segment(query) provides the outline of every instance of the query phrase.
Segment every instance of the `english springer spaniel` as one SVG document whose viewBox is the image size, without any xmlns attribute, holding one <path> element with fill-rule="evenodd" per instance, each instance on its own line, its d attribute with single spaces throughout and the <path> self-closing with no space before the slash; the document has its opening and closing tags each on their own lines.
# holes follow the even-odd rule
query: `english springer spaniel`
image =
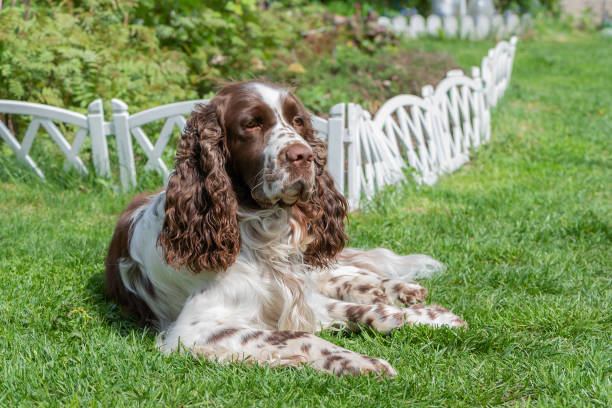
<svg viewBox="0 0 612 408">
<path fill-rule="evenodd" d="M 372 373 L 393 377 L 396 373 L 388 362 L 346 350 L 312 334 L 326 328 L 365 325 L 384 332 L 410 324 L 458 327 L 466 322 L 440 306 L 419 304 L 426 298 L 428 290 L 411 279 L 428 277 L 443 265 L 424 255 L 399 256 L 383 248 L 369 250 L 343 249 L 347 238 L 343 227 L 348 205 L 326 169 L 326 144 L 315 136 L 307 110 L 290 91 L 275 85 L 257 81 L 227 85 L 207 105 L 199 105 L 189 118 L 176 152 L 176 170 L 170 177 L 165 191 L 135 197 L 120 217 L 110 244 L 106 265 L 106 285 L 108 293 L 127 312 L 160 329 L 159 346 L 163 352 L 187 351 L 210 360 L 252 362 L 277 366 L 306 364 L 315 369 L 338 375 Z"/>
</svg>

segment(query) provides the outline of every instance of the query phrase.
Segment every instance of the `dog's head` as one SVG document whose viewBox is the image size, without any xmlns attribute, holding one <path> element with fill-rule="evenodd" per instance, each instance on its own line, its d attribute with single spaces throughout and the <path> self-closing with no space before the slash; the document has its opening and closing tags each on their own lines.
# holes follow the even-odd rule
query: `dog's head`
<svg viewBox="0 0 612 408">
<path fill-rule="evenodd" d="M 259 206 L 268 207 L 278 203 L 292 205 L 298 201 L 308 201 L 314 188 L 315 168 L 313 147 L 307 142 L 313 140 L 314 136 L 310 121 L 310 116 L 299 100 L 288 91 L 275 85 L 255 82 L 243 84 L 237 84 L 226 87 L 212 100 L 210 108 L 216 107 L 219 130 L 225 134 L 229 157 L 230 171 L 234 179 L 234 184 L 242 184 L 248 191 L 251 197 Z"/>
<path fill-rule="evenodd" d="M 237 221 L 238 202 L 241 206 L 265 208 L 276 205 L 291 206 L 294 216 L 312 239 L 305 254 L 306 262 L 316 266 L 326 266 L 342 248 L 346 239 L 343 221 L 347 211 L 346 200 L 336 190 L 329 174 L 326 170 L 326 145 L 315 136 L 308 113 L 301 102 L 289 91 L 277 85 L 259 82 L 248 82 L 226 85 L 208 104 L 198 106 L 189 118 L 177 151 L 175 172 L 169 180 L 166 196 L 166 215 L 159 241 L 167 263 L 177 267 L 186 266 L 195 271 L 206 269 L 225 269 L 234 262 L 240 248 L 240 236 Z"/>
</svg>

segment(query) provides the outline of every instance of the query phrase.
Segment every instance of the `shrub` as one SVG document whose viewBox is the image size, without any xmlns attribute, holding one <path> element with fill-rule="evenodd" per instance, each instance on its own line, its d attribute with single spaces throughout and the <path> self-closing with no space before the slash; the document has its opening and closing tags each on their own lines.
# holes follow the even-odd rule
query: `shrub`
<svg viewBox="0 0 612 408">
<path fill-rule="evenodd" d="M 5 7 L 0 14 L 0 98 L 33 101 L 59 106 L 84 109 L 93 99 L 101 97 L 106 101 L 114 97 L 123 99 L 134 108 L 141 109 L 146 107 L 210 94 L 216 83 L 242 75 L 254 76 L 282 54 L 287 54 L 302 41 L 301 31 L 321 24 L 321 19 L 308 11 L 296 19 L 296 11 L 264 13 L 256 7 L 254 0 L 230 2 L 212 1 L 203 6 L 200 2 L 183 0 L 177 2 L 129 1 L 120 3 L 107 0 L 68 1 L 58 6 L 38 5 L 27 11 L 22 7 Z"/>
<path fill-rule="evenodd" d="M 300 95 L 311 109 L 322 113 L 335 103 L 351 100 L 355 102 L 380 101 L 391 92 L 418 92 L 418 86 L 432 82 L 432 74 L 441 79 L 451 63 L 447 61 L 439 70 L 420 70 L 421 65 L 431 64 L 434 58 L 423 64 L 416 58 L 399 57 L 403 64 L 389 64 L 384 62 L 397 57 L 400 40 L 376 26 L 374 15 L 345 17 L 340 24 L 321 4 L 306 5 L 300 0 L 301 7 L 289 7 L 294 1 L 273 2 L 267 11 L 258 7 L 255 0 L 201 2 L 194 0 L 179 0 L 175 2 L 159 2 L 151 0 L 130 0 L 123 2 L 107 0 L 68 0 L 58 5 L 38 3 L 26 12 L 23 7 L 5 7 L 0 14 L 0 98 L 37 102 L 84 111 L 91 101 L 102 97 L 106 104 L 112 98 L 123 98 L 133 112 L 157 105 L 213 95 L 217 84 L 232 79 L 242 80 L 259 77 L 300 86 Z M 306 68 L 304 73 L 293 72 L 289 66 Z M 357 81 L 355 72 L 362 72 Z"/>
<path fill-rule="evenodd" d="M 302 6 L 306 4 L 316 3 L 324 5 L 329 12 L 344 15 L 349 15 L 353 14 L 358 10 L 365 14 L 370 10 L 374 10 L 379 13 L 396 13 L 401 10 L 408 10 L 414 8 L 418 10 L 420 14 L 426 15 L 430 13 L 432 0 L 392 0 L 362 1 L 358 2 L 345 0 L 320 0 L 315 2 L 306 0 L 276 0 L 272 3 L 280 3 L 284 5 L 293 7 L 298 6 Z"/>
<path fill-rule="evenodd" d="M 557 16 L 559 16 L 561 9 L 561 4 L 560 0 L 494 0 L 497 9 L 502 11 L 509 10 L 513 10 L 519 12 L 528 12 L 535 13 L 544 10 L 550 11 Z"/>
<path fill-rule="evenodd" d="M 122 98 L 139 107 L 151 106 L 195 97 L 196 93 L 190 88 L 189 68 L 183 56 L 175 51 L 161 48 L 153 29 L 143 26 L 123 24 L 115 15 L 104 10 L 82 11 L 71 13 L 56 8 L 47 12 L 34 12 L 28 20 L 23 19 L 23 10 L 9 6 L 0 12 L 0 98 L 39 102 L 57 106 L 85 109 L 88 103 L 100 97 L 107 101 L 114 97 Z"/>
</svg>

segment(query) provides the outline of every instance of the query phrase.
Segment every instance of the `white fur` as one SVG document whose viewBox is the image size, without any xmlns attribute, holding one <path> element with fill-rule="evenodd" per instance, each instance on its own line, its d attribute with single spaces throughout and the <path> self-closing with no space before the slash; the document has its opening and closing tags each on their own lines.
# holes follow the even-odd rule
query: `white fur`
<svg viewBox="0 0 612 408">
<path fill-rule="evenodd" d="M 413 254 L 405 256 L 400 256 L 385 248 L 378 248 L 366 251 L 362 251 L 353 249 L 347 249 L 341 254 L 340 263 L 358 263 L 370 265 L 373 271 L 376 271 L 385 276 L 407 282 L 417 279 L 431 278 L 434 274 L 442 272 L 445 267 L 442 263 L 426 255 L 418 254 Z"/>
<path fill-rule="evenodd" d="M 258 93 L 261 98 L 271 109 L 275 115 L 276 123 L 269 132 L 269 139 L 264 150 L 264 170 L 272 167 L 277 168 L 280 160 L 279 154 L 287 147 L 291 145 L 300 144 L 310 149 L 308 144 L 283 117 L 282 110 L 282 103 L 287 94 L 285 90 L 281 88 L 277 88 L 263 83 L 252 83 L 250 86 Z M 289 172 L 278 169 L 279 171 L 283 171 L 283 176 L 280 180 L 268 181 L 264 178 L 263 191 L 267 198 L 274 202 L 280 199 L 282 194 L 292 194 L 283 190 L 291 180 Z M 314 177 L 314 167 L 311 174 L 311 178 Z M 289 197 L 290 201 L 294 197 Z"/>
<path fill-rule="evenodd" d="M 158 318 L 162 329 L 166 329 L 175 321 L 173 330 L 182 332 L 180 322 L 184 319 L 191 321 L 195 319 L 202 321 L 230 318 L 234 321 L 252 327 L 278 329 L 313 330 L 330 324 L 317 318 L 312 310 L 320 310 L 321 298 L 316 282 L 324 276 L 322 272 L 304 264 L 302 260 L 302 254 L 309 239 L 295 225 L 288 210 L 278 207 L 253 211 L 240 210 L 238 215 L 242 241 L 241 251 L 235 264 L 222 273 L 204 271 L 197 273 L 172 268 L 163 261 L 157 240 L 163 224 L 165 191 L 151 197 L 150 203 L 135 211 L 129 250 L 130 258 L 122 260 L 122 277 L 126 286 L 143 298 Z M 412 256 L 402 257 L 381 249 L 366 252 L 353 249 L 345 249 L 336 271 L 344 274 L 361 270 L 357 267 L 348 265 L 350 256 L 360 261 L 376 259 L 376 263 L 386 275 L 402 277 L 403 271 L 393 269 L 395 264 L 404 268 L 411 265 Z M 144 287 L 132 287 L 130 272 L 132 264 L 138 265 L 155 289 L 155 298 L 151 297 Z"/>
</svg>

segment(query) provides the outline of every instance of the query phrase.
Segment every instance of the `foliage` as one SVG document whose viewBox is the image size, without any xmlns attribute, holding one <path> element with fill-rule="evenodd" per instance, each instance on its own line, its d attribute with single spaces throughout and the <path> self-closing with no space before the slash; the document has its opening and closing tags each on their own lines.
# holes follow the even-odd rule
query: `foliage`
<svg viewBox="0 0 612 408">
<path fill-rule="evenodd" d="M 557 18 L 561 13 L 561 0 L 494 0 L 497 10 L 512 10 L 516 12 L 525 13 L 525 12 L 536 13 L 543 11 L 552 12 Z"/>
<path fill-rule="evenodd" d="M 333 55 L 329 58 L 305 58 L 310 61 L 303 74 L 294 74 L 285 70 L 272 70 L 268 73 L 264 73 L 263 77 L 271 81 L 291 84 L 296 87 L 296 94 L 309 105 L 307 106 L 316 112 L 326 113 L 336 103 L 349 101 L 361 104 L 371 112 L 376 112 L 385 101 L 398 94 L 420 94 L 422 86 L 429 84 L 436 85 L 449 70 L 457 67 L 452 57 L 446 54 L 429 52 L 425 52 L 414 44 L 405 43 L 400 46 L 387 45 L 370 54 L 364 52 L 350 41 L 337 46 Z"/>
<path fill-rule="evenodd" d="M 367 13 L 370 10 L 374 10 L 379 13 L 394 14 L 407 11 L 413 9 L 417 10 L 421 15 L 429 15 L 432 10 L 432 0 L 389 0 L 357 2 L 346 0 L 320 0 L 316 2 L 324 5 L 330 12 L 345 15 L 351 15 L 357 12 Z M 529 12 L 534 13 L 542 11 L 548 11 L 553 12 L 556 16 L 560 16 L 561 6 L 561 0 L 493 0 L 497 10 L 501 11 L 512 10 L 519 12 Z M 276 0 L 272 3 L 281 3 L 288 6 L 300 6 L 314 2 L 305 0 Z"/>
<path fill-rule="evenodd" d="M 554 407 L 611 406 L 610 347 L 612 296 L 611 280 L 612 209 L 610 124 L 612 120 L 612 84 L 608 79 L 612 58 L 609 41 L 592 34 L 557 41 L 520 41 L 509 90 L 492 114 L 492 142 L 482 147 L 467 166 L 430 187 L 408 185 L 389 190 L 367 211 L 350 217 L 351 245 L 358 247 L 389 247 L 401 253 L 426 253 L 447 263 L 446 272 L 425 283 L 430 293 L 428 301 L 448 307 L 468 321 L 470 328 L 464 331 L 409 326 L 385 335 L 371 331 L 322 333 L 323 337 L 343 347 L 390 361 L 400 374 L 392 381 L 366 377 L 341 379 L 315 372 L 307 367 L 285 370 L 245 364 L 223 365 L 182 354 L 163 355 L 155 348 L 155 335 L 132 324 L 104 294 L 103 272 L 106 249 L 118 216 L 131 196 L 115 192 L 97 180 L 67 179 L 42 181 L 0 155 L 0 301 L 0 406 L 214 406 L 379 407 L 383 406 L 454 407 L 489 406 Z M 491 43 L 423 41 L 425 50 L 452 54 L 463 67 L 477 65 Z M 156 189 L 160 182 L 147 182 L 141 188 Z"/>
<path fill-rule="evenodd" d="M 550 13 L 543 12 L 535 14 L 532 23 L 532 29 L 522 34 L 523 39 L 551 39 L 562 40 L 570 36 L 581 36 L 587 33 L 594 33 L 597 29 L 596 19 L 592 13 L 588 9 L 576 16 L 571 14 L 567 14 L 557 17 Z"/>
<path fill-rule="evenodd" d="M 330 12 L 345 15 L 351 15 L 357 12 L 367 13 L 368 10 L 374 10 L 379 13 L 394 14 L 413 9 L 417 10 L 422 15 L 429 15 L 432 10 L 432 0 L 389 0 L 357 2 L 346 0 L 332 0 L 330 1 L 320 0 L 317 2 L 323 4 Z M 519 12 L 529 12 L 534 13 L 542 11 L 548 11 L 553 12 L 556 16 L 560 16 L 561 6 L 561 0 L 492 0 L 499 11 L 513 10 Z M 277 0 L 273 3 L 281 3 L 285 5 L 299 6 L 308 3 L 313 3 L 306 0 Z"/>
<path fill-rule="evenodd" d="M 362 63 L 360 70 L 366 78 L 381 82 L 395 77 L 405 79 L 404 83 L 424 85 L 422 74 L 428 79 L 426 62 L 419 63 L 419 58 L 412 59 L 416 69 L 387 69 L 384 60 L 398 56 L 400 41 L 393 33 L 380 30 L 370 16 L 354 16 L 338 22 L 319 5 L 293 7 L 276 2 L 267 10 L 260 9 L 253 0 L 232 2 L 183 0 L 175 2 L 160 2 L 149 0 L 118 2 L 107 0 L 71 0 L 58 5 L 38 4 L 31 9 L 27 20 L 23 7 L 6 7 L 0 14 L 0 98 L 23 100 L 82 110 L 94 99 L 101 98 L 107 103 L 113 97 L 127 102 L 133 112 L 155 105 L 211 95 L 219 83 L 231 79 L 246 79 L 258 77 L 300 85 L 307 104 L 318 112 L 324 112 L 331 104 L 346 100 L 347 93 L 335 86 L 351 82 L 349 73 Z M 306 68 L 304 76 L 294 73 L 289 68 L 294 63 Z M 406 92 L 414 90 L 414 86 L 400 86 Z M 394 82 L 387 90 L 400 91 Z M 386 92 L 378 92 L 374 99 L 381 99 Z M 442 77 L 444 73 L 435 68 L 431 71 Z M 333 92 L 327 92 L 319 92 L 326 87 Z"/>
<path fill-rule="evenodd" d="M 265 61 L 273 59 L 277 52 L 290 44 L 296 34 L 295 29 L 282 18 L 275 21 L 266 18 L 269 14 L 260 12 L 254 0 L 240 1 L 212 1 L 203 3 L 198 1 L 161 2 L 150 0 L 142 0 L 132 11 L 135 19 L 147 26 L 155 27 L 155 33 L 162 45 L 182 52 L 189 64 L 192 77 L 197 90 L 201 93 L 209 92 L 212 85 L 220 78 L 232 77 L 235 72 L 252 72 L 254 66 L 263 66 Z"/>
<path fill-rule="evenodd" d="M 87 104 L 100 97 L 107 101 L 113 98 L 121 98 L 141 107 L 155 105 L 193 98 L 197 94 L 190 88 L 189 69 L 181 55 L 174 51 L 163 49 L 151 28 L 135 25 L 124 25 L 115 14 L 104 9 L 84 10 L 69 12 L 56 8 L 48 12 L 34 12 L 28 21 L 23 18 L 23 10 L 17 7 L 6 7 L 0 15 L 0 98 L 39 102 L 57 106 L 85 109 Z"/>
<path fill-rule="evenodd" d="M 107 0 L 89 0 L 55 6 L 39 5 L 32 9 L 26 21 L 23 7 L 5 7 L 0 14 L 0 98 L 24 100 L 82 109 L 95 98 L 121 98 L 137 109 L 190 98 L 212 92 L 214 82 L 232 77 L 235 72 L 255 72 L 262 69 L 265 61 L 274 59 L 278 53 L 295 44 L 300 37 L 293 29 L 289 17 L 273 20 L 273 16 L 257 11 L 254 1 L 226 2 L 210 2 L 206 7 L 197 2 L 184 1 L 173 3 L 146 1 L 118 3 Z"/>
<path fill-rule="evenodd" d="M 379 13 L 384 13 L 395 14 L 400 11 L 414 9 L 418 10 L 421 14 L 426 15 L 430 13 L 432 0 L 390 0 L 368 1 L 362 1 L 358 2 L 345 0 L 319 0 L 314 2 L 306 0 L 274 0 L 273 3 L 281 3 L 287 6 L 301 6 L 307 4 L 318 3 L 324 5 L 329 12 L 344 15 L 351 15 L 357 13 L 366 14 L 369 10 L 373 10 Z"/>
</svg>

